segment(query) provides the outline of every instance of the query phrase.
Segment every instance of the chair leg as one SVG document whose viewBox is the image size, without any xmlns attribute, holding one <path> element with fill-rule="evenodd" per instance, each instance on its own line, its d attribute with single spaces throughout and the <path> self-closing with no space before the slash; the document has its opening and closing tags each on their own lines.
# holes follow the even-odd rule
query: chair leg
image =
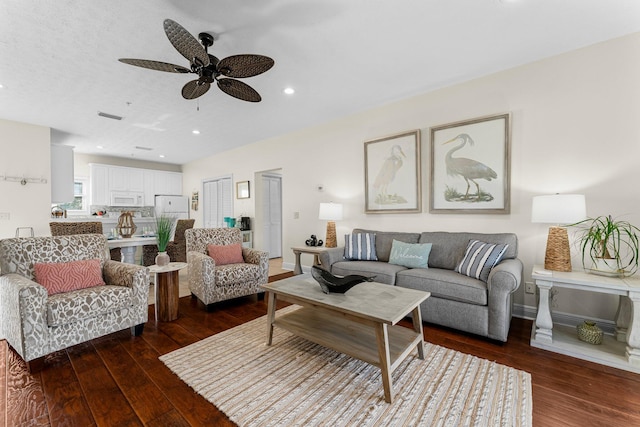
<svg viewBox="0 0 640 427">
<path fill-rule="evenodd" d="M 41 357 L 34 359 L 30 361 L 26 362 L 26 366 L 29 373 L 31 374 L 35 374 L 43 370 L 45 364 L 44 362 L 45 358 L 46 357 L 42 356 Z"/>
<path fill-rule="evenodd" d="M 131 332 L 132 336 L 140 336 L 143 332 L 145 324 L 143 323 L 144 324 L 139 324 L 132 327 L 131 328 Z"/>
</svg>

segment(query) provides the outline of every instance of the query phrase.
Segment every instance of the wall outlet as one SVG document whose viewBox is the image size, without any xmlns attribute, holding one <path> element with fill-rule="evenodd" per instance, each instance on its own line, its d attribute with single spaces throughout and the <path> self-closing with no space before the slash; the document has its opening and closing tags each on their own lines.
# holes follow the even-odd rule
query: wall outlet
<svg viewBox="0 0 640 427">
<path fill-rule="evenodd" d="M 532 282 L 525 282 L 525 292 L 529 294 L 535 294 L 536 290 L 535 284 Z"/>
<path fill-rule="evenodd" d="M 6 212 L 0 212 L 0 220 L 2 220 L 6 221 L 10 220 L 10 213 Z"/>
</svg>

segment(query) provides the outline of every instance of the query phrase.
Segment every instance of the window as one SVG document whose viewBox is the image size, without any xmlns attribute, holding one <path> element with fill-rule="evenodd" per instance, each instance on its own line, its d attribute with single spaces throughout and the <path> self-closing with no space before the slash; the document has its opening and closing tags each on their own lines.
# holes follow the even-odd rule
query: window
<svg viewBox="0 0 640 427">
<path fill-rule="evenodd" d="M 88 214 L 89 207 L 88 204 L 88 179 L 84 177 L 74 177 L 74 199 L 72 202 L 59 204 L 57 205 L 62 209 L 67 210 L 67 214 Z"/>
</svg>

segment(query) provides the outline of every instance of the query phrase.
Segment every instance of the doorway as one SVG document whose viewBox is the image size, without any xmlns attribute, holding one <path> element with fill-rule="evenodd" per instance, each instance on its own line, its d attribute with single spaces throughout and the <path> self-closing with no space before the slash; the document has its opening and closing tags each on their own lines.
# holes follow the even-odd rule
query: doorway
<svg viewBox="0 0 640 427">
<path fill-rule="evenodd" d="M 226 226 L 224 222 L 224 217 L 229 217 L 233 216 L 233 201 L 232 180 L 231 175 L 207 180 L 203 181 L 203 197 L 202 201 L 203 211 L 203 223 L 205 228 L 221 228 Z"/>
</svg>

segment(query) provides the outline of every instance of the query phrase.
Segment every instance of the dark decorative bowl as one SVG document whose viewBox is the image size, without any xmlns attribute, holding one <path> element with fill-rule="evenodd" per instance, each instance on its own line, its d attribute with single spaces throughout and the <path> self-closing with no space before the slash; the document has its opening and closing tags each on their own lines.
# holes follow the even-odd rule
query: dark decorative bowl
<svg viewBox="0 0 640 427">
<path fill-rule="evenodd" d="M 332 293 L 345 293 L 354 286 L 365 281 L 371 282 L 376 276 L 368 277 L 360 275 L 335 276 L 323 269 L 313 265 L 311 271 L 312 276 L 319 284 L 323 292 L 327 294 Z"/>
</svg>

